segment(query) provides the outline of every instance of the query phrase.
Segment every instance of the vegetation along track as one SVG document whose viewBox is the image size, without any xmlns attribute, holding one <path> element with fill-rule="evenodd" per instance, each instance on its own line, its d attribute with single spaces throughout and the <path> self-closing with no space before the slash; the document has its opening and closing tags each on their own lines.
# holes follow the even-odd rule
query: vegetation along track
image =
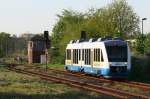
<svg viewBox="0 0 150 99">
<path fill-rule="evenodd" d="M 127 98 L 142 99 L 149 99 L 150 97 L 138 94 L 132 93 L 127 92 L 118 90 L 111 88 L 104 87 L 96 85 L 82 81 L 78 81 L 70 79 L 63 77 L 59 77 L 52 75 L 51 75 L 46 72 L 45 73 L 31 70 L 27 69 L 15 68 L 17 67 L 11 68 L 10 67 L 7 69 L 13 70 L 17 72 L 24 73 L 26 74 L 39 76 L 39 77 L 48 81 L 51 81 L 58 82 L 72 86 L 79 88 L 86 89 L 84 90 L 89 90 L 95 92 L 107 95 L 112 96 L 119 98 L 123 98 L 123 99 Z"/>
</svg>

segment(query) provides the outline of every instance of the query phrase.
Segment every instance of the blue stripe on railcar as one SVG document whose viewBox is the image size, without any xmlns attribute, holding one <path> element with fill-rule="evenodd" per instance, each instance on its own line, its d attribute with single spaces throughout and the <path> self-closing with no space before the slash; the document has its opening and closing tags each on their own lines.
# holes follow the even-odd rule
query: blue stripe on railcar
<svg viewBox="0 0 150 99">
<path fill-rule="evenodd" d="M 64 68 L 67 70 L 79 72 L 81 68 L 79 67 L 81 66 L 74 66 L 66 65 Z"/>
<path fill-rule="evenodd" d="M 126 72 L 112 73 L 109 68 L 95 68 L 82 66 L 82 69 L 81 66 L 78 66 L 66 65 L 65 68 L 67 70 L 78 72 L 79 72 L 83 69 L 85 70 L 82 72 L 89 74 L 95 74 L 99 76 L 101 75 L 107 78 L 118 78 L 127 77 L 129 72 L 129 71 Z"/>
</svg>

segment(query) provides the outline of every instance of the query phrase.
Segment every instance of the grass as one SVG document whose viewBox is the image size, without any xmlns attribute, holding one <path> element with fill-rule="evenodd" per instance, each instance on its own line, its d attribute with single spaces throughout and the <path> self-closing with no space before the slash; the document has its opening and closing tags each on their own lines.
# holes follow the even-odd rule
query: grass
<svg viewBox="0 0 150 99">
<path fill-rule="evenodd" d="M 0 65 L 0 99 L 112 99 L 112 97 L 110 97 L 102 95 L 97 94 L 92 92 L 88 92 L 83 90 L 78 89 L 69 87 L 69 86 L 62 84 L 61 84 L 50 82 L 43 81 L 39 78 L 17 73 L 10 71 L 4 68 L 5 67 Z M 63 65 L 59 65 L 59 64 L 57 65 L 49 65 L 49 67 L 54 68 L 63 68 Z"/>
<path fill-rule="evenodd" d="M 48 68 L 63 69 L 64 69 L 64 65 L 62 64 L 47 64 Z M 46 64 L 41 64 L 36 63 L 32 64 L 32 65 L 41 67 L 46 68 Z"/>
<path fill-rule="evenodd" d="M 48 67 L 51 68 L 64 69 L 64 65 L 60 64 L 48 64 Z"/>
</svg>

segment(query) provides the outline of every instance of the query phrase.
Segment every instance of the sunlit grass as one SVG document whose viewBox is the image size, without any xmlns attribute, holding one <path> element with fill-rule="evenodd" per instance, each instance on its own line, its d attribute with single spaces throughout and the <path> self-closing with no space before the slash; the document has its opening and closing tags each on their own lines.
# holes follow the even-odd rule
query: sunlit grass
<svg viewBox="0 0 150 99">
<path fill-rule="evenodd" d="M 64 69 L 64 64 L 47 64 L 48 69 L 49 68 L 58 69 Z M 41 64 L 36 63 L 32 64 L 32 65 L 44 68 L 46 68 L 46 64 Z"/>
<path fill-rule="evenodd" d="M 51 68 L 64 69 L 64 65 L 62 64 L 48 64 L 48 67 Z"/>
</svg>

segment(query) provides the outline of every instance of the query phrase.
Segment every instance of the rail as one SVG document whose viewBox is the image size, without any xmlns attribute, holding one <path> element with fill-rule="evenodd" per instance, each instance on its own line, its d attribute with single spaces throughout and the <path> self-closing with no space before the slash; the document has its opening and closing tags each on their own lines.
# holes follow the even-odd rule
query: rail
<svg viewBox="0 0 150 99">
<path fill-rule="evenodd" d="M 20 69 L 13 67 L 15 68 L 10 67 L 7 69 L 22 73 L 26 74 L 39 76 L 39 77 L 48 81 L 53 81 L 58 82 L 69 85 L 75 87 L 80 88 L 91 91 L 107 95 L 117 97 L 115 98 L 126 99 L 131 97 L 145 99 L 149 99 L 150 97 L 138 94 L 126 92 L 118 90 L 112 88 L 108 88 L 104 87 L 91 84 L 89 84 L 85 82 L 77 81 L 66 78 L 58 77 L 50 75 L 46 73 L 42 73 L 38 72 Z"/>
</svg>

